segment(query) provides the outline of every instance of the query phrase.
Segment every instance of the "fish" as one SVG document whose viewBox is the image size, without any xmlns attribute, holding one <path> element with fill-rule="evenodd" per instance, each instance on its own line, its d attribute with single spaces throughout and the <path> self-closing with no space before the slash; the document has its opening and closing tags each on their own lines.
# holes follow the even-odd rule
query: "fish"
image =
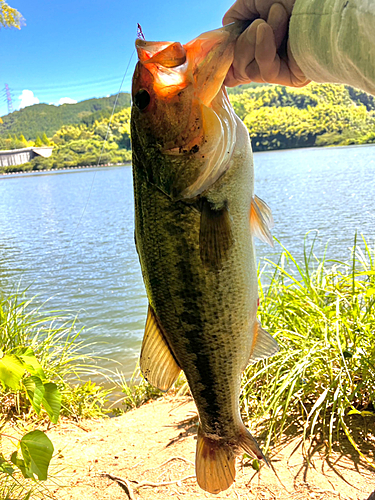
<svg viewBox="0 0 375 500">
<path fill-rule="evenodd" d="M 232 62 L 235 41 L 244 28 L 240 22 L 204 33 L 184 45 L 178 42 L 155 42 L 136 39 L 138 61 L 133 75 L 131 124 L 132 160 L 135 212 L 135 242 L 149 304 L 140 357 L 140 366 L 144 379 L 165 392 L 173 385 L 182 370 L 185 375 L 199 415 L 195 465 L 197 482 L 202 489 L 215 494 L 227 489 L 235 481 L 235 456 L 245 452 L 260 461 L 265 458 L 256 440 L 245 427 L 240 415 L 239 400 L 242 373 L 247 365 L 274 355 L 278 350 L 278 343 L 260 324 L 257 318 L 258 298 L 257 271 L 253 239 L 254 235 L 271 244 L 272 213 L 268 205 L 254 194 L 254 172 L 251 146 L 248 131 L 231 106 L 223 81 Z"/>
</svg>

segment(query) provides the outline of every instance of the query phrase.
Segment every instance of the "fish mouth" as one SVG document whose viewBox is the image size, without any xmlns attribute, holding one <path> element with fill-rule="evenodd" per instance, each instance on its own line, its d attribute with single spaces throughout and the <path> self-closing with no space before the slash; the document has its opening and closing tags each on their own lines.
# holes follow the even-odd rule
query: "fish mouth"
<svg viewBox="0 0 375 500">
<path fill-rule="evenodd" d="M 234 46 L 238 37 L 246 28 L 250 23 L 246 21 L 237 21 L 221 28 L 203 33 L 193 40 L 184 45 L 188 59 L 193 70 L 194 82 L 197 94 L 202 103 L 209 106 L 221 88 L 228 71 L 232 63 L 234 54 Z"/>
</svg>

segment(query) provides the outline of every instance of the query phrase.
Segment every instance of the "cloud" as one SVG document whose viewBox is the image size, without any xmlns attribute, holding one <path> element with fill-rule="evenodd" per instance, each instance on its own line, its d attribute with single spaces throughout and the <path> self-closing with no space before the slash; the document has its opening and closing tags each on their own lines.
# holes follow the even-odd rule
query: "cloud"
<svg viewBox="0 0 375 500">
<path fill-rule="evenodd" d="M 58 100 L 58 105 L 67 104 L 73 104 L 77 103 L 77 101 L 68 97 L 63 97 L 65 98 L 60 98 L 59 102 Z"/>
<path fill-rule="evenodd" d="M 39 103 L 39 99 L 35 96 L 34 95 L 33 91 L 25 89 L 26 90 L 23 90 L 21 95 L 18 97 L 21 101 L 19 107 L 20 109 L 26 107 L 26 106 L 30 106 L 34 104 L 38 104 Z"/>
</svg>

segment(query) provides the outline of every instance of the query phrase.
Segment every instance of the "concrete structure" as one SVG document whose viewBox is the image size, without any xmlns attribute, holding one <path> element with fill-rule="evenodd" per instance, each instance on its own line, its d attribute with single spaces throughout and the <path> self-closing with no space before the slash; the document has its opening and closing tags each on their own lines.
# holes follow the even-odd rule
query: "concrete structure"
<svg viewBox="0 0 375 500">
<path fill-rule="evenodd" d="M 47 158 L 51 156 L 52 154 L 53 147 L 45 146 L 47 147 L 34 147 L 26 148 L 11 150 L 0 150 L 0 167 L 3 167 L 16 165 L 20 165 L 29 161 L 36 156 L 41 156 Z"/>
</svg>

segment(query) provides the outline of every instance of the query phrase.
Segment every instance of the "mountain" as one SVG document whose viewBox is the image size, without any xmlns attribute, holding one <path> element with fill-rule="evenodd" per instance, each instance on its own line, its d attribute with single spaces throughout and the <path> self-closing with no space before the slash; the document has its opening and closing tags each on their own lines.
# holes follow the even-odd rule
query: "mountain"
<svg viewBox="0 0 375 500">
<path fill-rule="evenodd" d="M 49 137 L 53 136 L 55 132 L 65 125 L 78 124 L 82 123 L 87 125 L 91 125 L 97 120 L 110 117 L 116 98 L 116 94 L 109 97 L 88 99 L 74 104 L 64 104 L 59 106 L 44 104 L 38 104 L 27 107 L 2 117 L 3 123 L 0 123 L 0 137 L 7 138 L 9 134 L 13 136 L 22 134 L 28 140 L 35 140 L 37 136 L 41 137 L 44 133 Z M 120 93 L 118 99 L 115 112 L 130 106 L 131 100 L 130 94 L 126 93 Z"/>
</svg>

